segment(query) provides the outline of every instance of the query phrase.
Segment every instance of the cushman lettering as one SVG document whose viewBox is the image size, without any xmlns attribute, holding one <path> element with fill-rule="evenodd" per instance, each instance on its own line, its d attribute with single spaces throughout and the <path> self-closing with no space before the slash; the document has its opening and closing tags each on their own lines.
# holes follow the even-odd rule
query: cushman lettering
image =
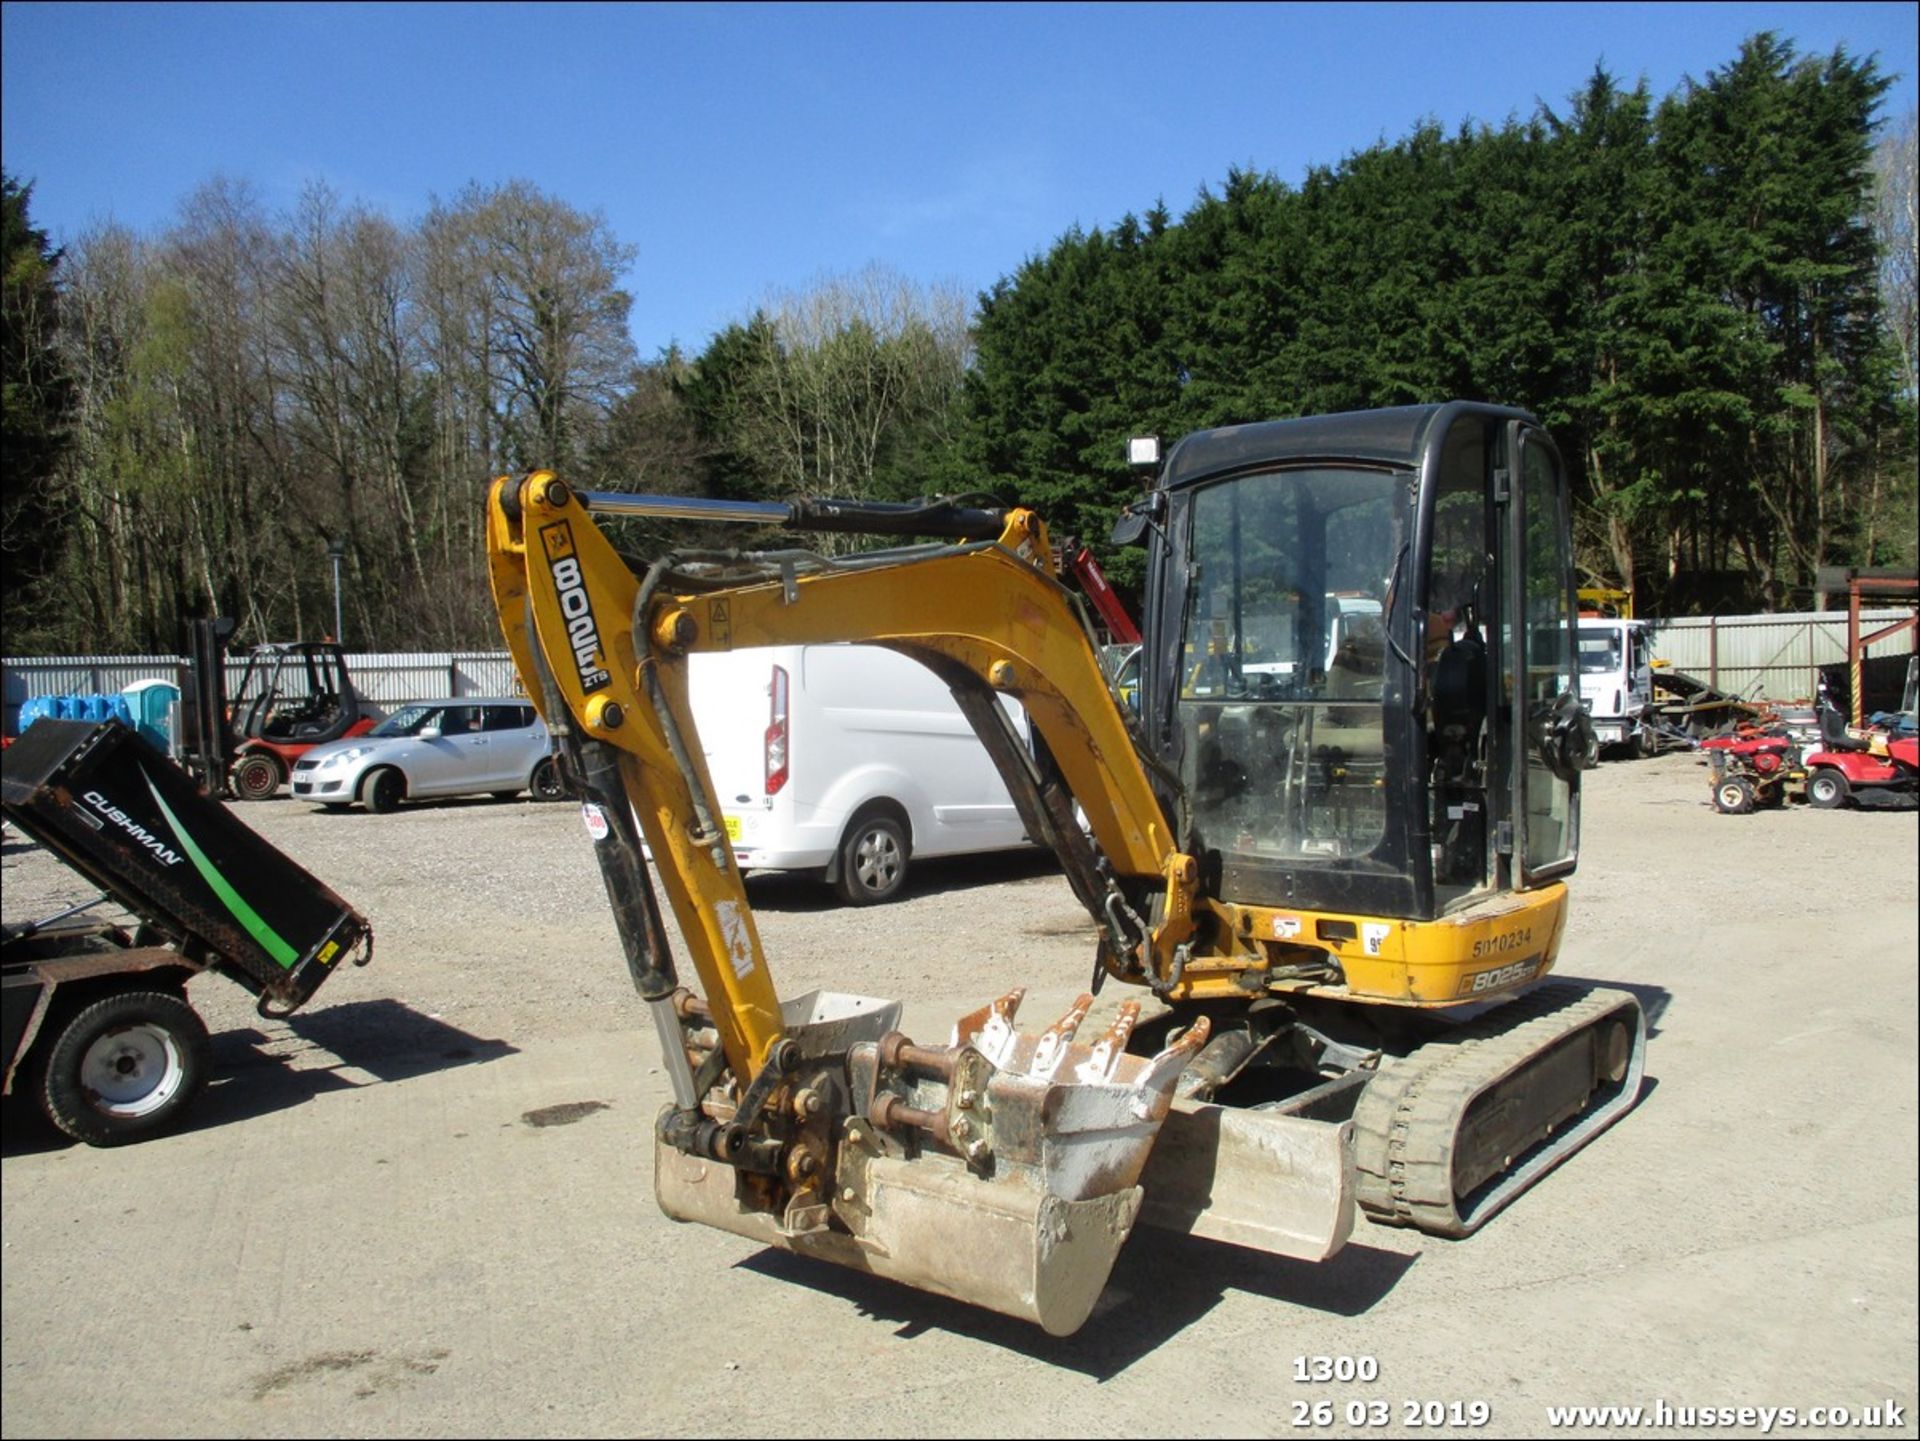
<svg viewBox="0 0 1920 1441">
<path fill-rule="evenodd" d="M 150 850 L 163 865 L 172 866 L 182 863 L 183 857 L 146 829 L 95 789 L 85 792 L 83 798 L 88 805 L 119 827 L 142 846 Z"/>
</svg>

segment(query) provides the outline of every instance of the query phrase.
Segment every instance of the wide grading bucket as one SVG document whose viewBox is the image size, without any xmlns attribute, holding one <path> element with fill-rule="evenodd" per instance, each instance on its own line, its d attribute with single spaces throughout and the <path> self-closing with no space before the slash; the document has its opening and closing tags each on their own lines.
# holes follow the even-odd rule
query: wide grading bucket
<svg viewBox="0 0 1920 1441">
<path fill-rule="evenodd" d="M 1017 991 L 961 1020 L 947 1047 L 919 1048 L 897 1034 L 852 1045 L 846 1054 L 848 1113 L 839 1120 L 830 1204 L 778 1215 L 740 1199 L 751 1192 L 728 1166 L 686 1155 L 662 1141 L 656 1151 L 656 1193 L 662 1210 L 676 1219 L 694 1221 L 1034 1322 L 1053 1335 L 1071 1334 L 1086 1320 L 1138 1215 L 1143 1195 L 1139 1182 L 1183 1067 L 1207 1037 L 1203 1021 L 1151 1058 L 1125 1053 L 1139 1005 L 1129 1001 L 1111 1027 L 1091 1046 L 1074 1039 L 1092 999 L 1085 997 L 1037 1037 L 1016 1031 Z"/>
</svg>

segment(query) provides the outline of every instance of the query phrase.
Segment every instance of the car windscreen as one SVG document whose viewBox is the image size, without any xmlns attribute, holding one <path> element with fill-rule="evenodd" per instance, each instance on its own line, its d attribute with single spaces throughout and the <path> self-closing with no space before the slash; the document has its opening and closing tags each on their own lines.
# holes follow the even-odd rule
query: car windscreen
<svg viewBox="0 0 1920 1441">
<path fill-rule="evenodd" d="M 368 734 L 373 737 L 411 736 L 430 725 L 439 725 L 443 708 L 436 705 L 411 704 L 391 714 Z"/>
</svg>

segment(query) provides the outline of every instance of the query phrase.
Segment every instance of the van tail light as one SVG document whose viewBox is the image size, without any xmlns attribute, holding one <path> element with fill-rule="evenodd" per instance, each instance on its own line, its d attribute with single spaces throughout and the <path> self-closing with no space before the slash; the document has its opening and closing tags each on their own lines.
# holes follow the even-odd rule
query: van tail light
<svg viewBox="0 0 1920 1441">
<path fill-rule="evenodd" d="M 770 797 L 778 793 L 790 779 L 789 678 L 787 671 L 778 665 L 772 668 L 770 692 L 771 697 L 770 722 L 765 735 L 765 793 Z"/>
</svg>

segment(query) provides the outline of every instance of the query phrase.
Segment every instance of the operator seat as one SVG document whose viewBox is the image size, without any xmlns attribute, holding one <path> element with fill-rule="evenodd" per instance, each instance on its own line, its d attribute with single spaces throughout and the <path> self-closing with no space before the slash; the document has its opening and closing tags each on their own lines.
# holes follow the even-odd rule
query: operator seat
<svg viewBox="0 0 1920 1441">
<path fill-rule="evenodd" d="M 1817 711 L 1823 746 L 1830 751 L 1866 752 L 1871 749 L 1871 742 L 1866 738 L 1849 734 L 1843 714 L 1823 696 Z"/>
</svg>

